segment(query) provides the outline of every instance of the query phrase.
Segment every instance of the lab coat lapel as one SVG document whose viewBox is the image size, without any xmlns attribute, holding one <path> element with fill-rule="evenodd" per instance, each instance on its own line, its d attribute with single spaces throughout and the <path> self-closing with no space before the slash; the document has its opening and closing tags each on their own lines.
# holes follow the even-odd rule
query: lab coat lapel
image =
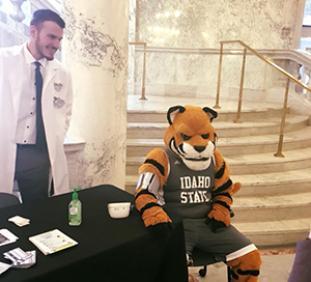
<svg viewBox="0 0 311 282">
<path fill-rule="evenodd" d="M 58 67 L 56 63 L 53 61 L 49 61 L 46 68 L 46 74 L 44 80 L 43 89 L 43 93 L 45 93 L 52 80 L 53 80 L 57 72 Z"/>
</svg>

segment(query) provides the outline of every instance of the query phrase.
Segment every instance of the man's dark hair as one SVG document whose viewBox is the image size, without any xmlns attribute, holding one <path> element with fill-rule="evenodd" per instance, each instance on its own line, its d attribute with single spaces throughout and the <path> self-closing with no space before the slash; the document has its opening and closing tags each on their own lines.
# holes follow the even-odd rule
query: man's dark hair
<svg viewBox="0 0 311 282">
<path fill-rule="evenodd" d="M 33 17 L 30 24 L 33 25 L 37 26 L 44 22 L 45 21 L 50 21 L 54 22 L 62 28 L 65 28 L 65 23 L 64 21 L 58 14 L 51 10 L 47 9 L 42 9 L 38 10 L 33 13 Z"/>
</svg>

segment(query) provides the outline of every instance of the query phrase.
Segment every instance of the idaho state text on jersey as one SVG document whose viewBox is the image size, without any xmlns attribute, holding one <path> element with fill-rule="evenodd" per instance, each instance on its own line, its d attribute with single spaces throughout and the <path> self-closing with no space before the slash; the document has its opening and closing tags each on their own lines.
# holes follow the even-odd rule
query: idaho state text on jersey
<svg viewBox="0 0 311 282">
<path fill-rule="evenodd" d="M 183 176 L 185 177 L 180 177 L 180 185 L 181 189 L 190 189 L 199 188 L 203 188 L 207 189 L 212 187 L 210 187 L 211 183 L 211 178 L 208 176 Z"/>
<path fill-rule="evenodd" d="M 180 201 L 182 204 L 191 203 L 200 203 L 209 202 L 211 197 L 210 193 L 211 179 L 209 176 L 183 176 L 185 177 L 180 177 L 180 186 L 182 190 L 180 193 Z M 184 191 L 187 190 L 189 191 Z"/>
<path fill-rule="evenodd" d="M 182 191 L 180 194 L 181 201 L 179 201 L 183 204 L 200 203 L 209 202 L 211 198 L 211 195 L 209 191 L 207 190 L 196 190 L 192 191 Z"/>
</svg>

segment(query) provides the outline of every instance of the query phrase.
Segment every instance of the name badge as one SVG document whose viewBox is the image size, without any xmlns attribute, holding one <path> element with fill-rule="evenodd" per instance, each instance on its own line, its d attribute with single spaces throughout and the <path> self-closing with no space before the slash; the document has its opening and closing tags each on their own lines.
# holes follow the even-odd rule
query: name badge
<svg viewBox="0 0 311 282">
<path fill-rule="evenodd" d="M 65 102 L 64 100 L 59 97 L 54 96 L 53 99 L 53 103 L 56 108 L 60 108 L 64 106 Z"/>
<path fill-rule="evenodd" d="M 59 92 L 59 90 L 60 92 L 63 86 L 63 84 L 61 83 L 54 83 L 54 87 L 55 91 Z"/>
</svg>

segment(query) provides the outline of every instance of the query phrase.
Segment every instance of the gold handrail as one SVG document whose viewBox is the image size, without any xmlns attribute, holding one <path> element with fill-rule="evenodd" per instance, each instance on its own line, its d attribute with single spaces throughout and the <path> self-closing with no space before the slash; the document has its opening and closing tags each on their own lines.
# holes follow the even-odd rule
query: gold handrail
<svg viewBox="0 0 311 282">
<path fill-rule="evenodd" d="M 270 65 L 278 71 L 289 78 L 292 82 L 294 82 L 298 84 L 302 87 L 308 91 L 311 91 L 311 87 L 310 89 L 308 86 L 301 82 L 292 75 L 276 64 L 269 58 L 266 56 L 260 54 L 259 52 L 252 48 L 242 41 L 238 40 L 229 40 L 225 41 L 221 41 L 222 44 L 227 44 L 238 43 L 253 53 L 262 60 L 269 64 Z"/>
<path fill-rule="evenodd" d="M 235 122 L 239 122 L 240 118 L 242 102 L 243 86 L 244 82 L 245 64 L 246 54 L 247 50 L 249 51 L 268 64 L 279 72 L 287 77 L 282 113 L 282 117 L 280 125 L 280 130 L 278 146 L 277 152 L 273 156 L 280 157 L 285 157 L 282 153 L 283 142 L 284 136 L 285 122 L 286 118 L 288 97 L 290 83 L 291 81 L 299 85 L 304 89 L 311 92 L 311 88 L 301 82 L 292 75 L 276 64 L 269 58 L 260 54 L 260 53 L 246 44 L 240 40 L 226 40 L 220 42 L 220 54 L 218 72 L 218 76 L 216 98 L 216 103 L 214 108 L 220 108 L 219 102 L 220 98 L 220 90 L 221 78 L 223 55 L 223 44 L 231 44 L 238 43 L 244 47 L 243 58 L 241 73 L 240 86 L 238 107 L 237 114 Z"/>
<path fill-rule="evenodd" d="M 129 42 L 129 45 L 143 45 L 143 65 L 142 80 L 142 84 L 141 95 L 140 100 L 147 100 L 147 99 L 145 95 L 145 86 L 146 68 L 146 50 L 147 46 L 146 42 L 140 41 L 135 41 L 133 42 Z"/>
</svg>

